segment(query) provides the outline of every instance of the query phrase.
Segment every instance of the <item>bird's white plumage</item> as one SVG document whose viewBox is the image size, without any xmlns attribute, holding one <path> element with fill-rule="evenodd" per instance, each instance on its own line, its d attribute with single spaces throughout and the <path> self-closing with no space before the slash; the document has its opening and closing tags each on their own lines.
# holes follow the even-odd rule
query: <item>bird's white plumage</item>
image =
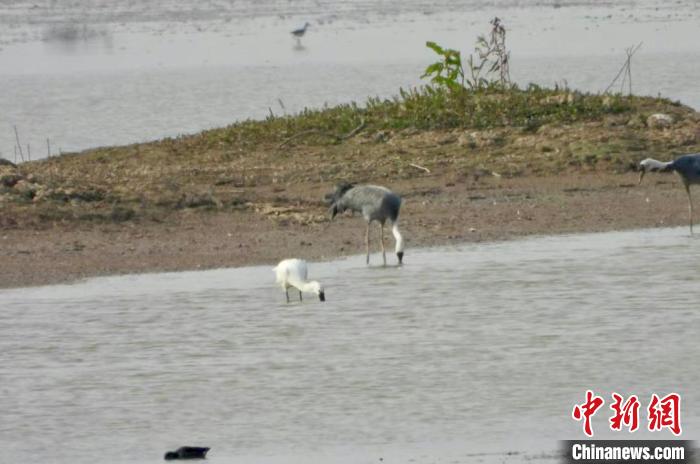
<svg viewBox="0 0 700 464">
<path fill-rule="evenodd" d="M 319 296 L 322 301 L 325 301 L 324 290 L 320 283 L 316 281 L 308 281 L 308 267 L 306 261 L 294 258 L 283 260 L 273 269 L 276 276 L 276 283 L 281 286 L 286 293 L 288 289 L 292 287 L 299 290 L 301 300 L 301 292 L 313 293 Z M 288 295 L 286 300 L 290 301 Z"/>
<path fill-rule="evenodd" d="M 276 282 L 284 289 L 291 287 L 296 287 L 292 282 L 300 284 L 308 280 L 308 267 L 306 261 L 299 259 L 285 259 L 278 264 L 274 269 L 276 276 Z"/>
<path fill-rule="evenodd" d="M 404 248 L 403 242 L 403 238 L 398 228 L 398 224 L 395 222 L 392 226 L 392 233 L 395 238 L 395 251 L 396 253 L 403 252 Z"/>
<path fill-rule="evenodd" d="M 668 169 L 672 162 L 673 161 L 667 162 L 662 162 L 651 158 L 647 158 L 640 162 L 640 172 L 655 171 L 662 171 Z"/>
</svg>

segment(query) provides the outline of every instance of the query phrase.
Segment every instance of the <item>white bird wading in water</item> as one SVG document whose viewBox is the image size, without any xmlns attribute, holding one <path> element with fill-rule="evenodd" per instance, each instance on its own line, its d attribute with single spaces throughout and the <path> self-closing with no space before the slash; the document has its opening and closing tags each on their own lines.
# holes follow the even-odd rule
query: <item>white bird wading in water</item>
<svg viewBox="0 0 700 464">
<path fill-rule="evenodd" d="M 386 256 L 383 235 L 383 228 L 387 219 L 392 222 L 392 230 L 395 240 L 395 250 L 400 266 L 404 255 L 403 238 L 398 228 L 398 217 L 402 201 L 400 197 L 385 187 L 373 185 L 357 185 L 345 183 L 338 185 L 333 193 L 326 195 L 326 199 L 330 206 L 332 218 L 346 210 L 355 211 L 361 213 L 367 223 L 366 238 L 365 242 L 367 255 L 366 261 L 369 265 L 370 252 L 369 247 L 369 235 L 371 222 L 376 221 L 380 223 L 380 240 L 384 266 L 386 263 Z"/>
<path fill-rule="evenodd" d="M 323 288 L 319 282 L 315 281 L 308 281 L 308 270 L 306 261 L 299 259 L 286 259 L 282 261 L 273 269 L 276 275 L 276 282 L 284 289 L 288 304 L 290 300 L 288 292 L 289 287 L 295 287 L 299 292 L 299 300 L 302 301 L 302 292 L 312 293 L 317 295 L 321 301 L 325 301 L 325 293 Z"/>
<path fill-rule="evenodd" d="M 639 167 L 640 172 L 639 183 L 640 185 L 646 172 L 668 172 L 675 171 L 680 177 L 683 182 L 688 197 L 689 213 L 689 223 L 691 236 L 693 233 L 693 212 L 692 199 L 690 191 L 690 186 L 694 184 L 700 184 L 700 154 L 690 154 L 679 157 L 673 161 L 663 162 L 654 159 L 648 158 L 640 162 Z"/>
</svg>

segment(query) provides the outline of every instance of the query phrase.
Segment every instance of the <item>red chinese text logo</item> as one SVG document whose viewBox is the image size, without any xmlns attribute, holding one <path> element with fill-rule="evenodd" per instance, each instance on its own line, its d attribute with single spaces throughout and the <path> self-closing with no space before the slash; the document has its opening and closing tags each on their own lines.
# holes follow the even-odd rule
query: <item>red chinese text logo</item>
<svg viewBox="0 0 700 464">
<path fill-rule="evenodd" d="M 583 429 L 585 434 L 590 437 L 594 435 L 593 434 L 591 423 L 591 418 L 604 403 L 603 398 L 594 395 L 592 391 L 588 390 L 586 393 L 586 403 L 579 405 L 575 405 L 571 415 L 575 420 L 579 420 L 583 419 L 584 421 Z"/>
<path fill-rule="evenodd" d="M 656 394 L 652 394 L 647 410 L 648 416 L 648 430 L 653 432 L 667 429 L 677 436 L 681 435 L 680 410 L 681 398 L 679 394 L 672 393 L 661 398 Z M 609 420 L 610 430 L 619 431 L 626 427 L 631 433 L 639 429 L 640 417 L 640 401 L 636 395 L 631 395 L 626 399 L 617 393 L 612 393 L 613 403 L 609 406 L 613 413 Z M 588 437 L 593 437 L 592 418 L 605 402 L 603 398 L 594 394 L 591 390 L 587 390 L 584 404 L 575 404 L 571 416 L 578 421 L 583 421 L 583 431 Z"/>
<path fill-rule="evenodd" d="M 615 402 L 609 407 L 615 412 L 614 416 L 610 418 L 610 426 L 611 430 L 621 431 L 623 425 L 628 427 L 630 432 L 633 432 L 638 429 L 639 423 L 639 408 L 640 404 L 637 396 L 635 395 L 630 396 L 623 404 L 623 397 L 616 393 L 611 394 Z"/>
<path fill-rule="evenodd" d="M 681 399 L 679 394 L 672 393 L 660 399 L 656 394 L 652 395 L 650 403 L 648 407 L 648 427 L 650 431 L 662 430 L 664 428 L 671 430 L 673 434 L 677 436 L 681 434 L 680 416 L 680 407 Z"/>
</svg>

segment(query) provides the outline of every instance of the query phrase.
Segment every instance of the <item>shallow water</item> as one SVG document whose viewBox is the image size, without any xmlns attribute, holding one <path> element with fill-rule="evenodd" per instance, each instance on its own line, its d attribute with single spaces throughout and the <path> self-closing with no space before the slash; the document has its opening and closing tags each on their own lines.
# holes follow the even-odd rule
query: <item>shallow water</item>
<svg viewBox="0 0 700 464">
<path fill-rule="evenodd" d="M 416 462 L 500 462 L 556 452 L 558 439 L 582 438 L 581 425 L 570 418 L 571 410 L 589 388 L 608 399 L 611 392 L 639 395 L 644 408 L 651 393 L 681 393 L 684 437 L 691 438 L 700 433 L 698 370 L 700 313 L 697 308 L 698 240 L 681 228 L 551 237 L 423 250 L 408 250 L 405 267 L 366 267 L 362 256 L 310 265 L 310 275 L 326 284 L 326 303 L 311 298 L 285 305 L 283 292 L 274 286 L 271 266 L 89 279 L 75 284 L 0 291 L 0 442 L 6 462 L 104 463 L 157 462 L 164 451 L 184 443 L 212 446 L 211 462 L 326 462 L 333 463 Z M 628 434 L 607 432 L 608 405 L 592 421 L 597 437 L 625 438 Z M 652 436 L 667 439 L 667 431 Z"/>
<path fill-rule="evenodd" d="M 402 87 L 419 86 L 421 72 L 436 58 L 424 45 L 428 39 L 469 53 L 477 35 L 487 32 L 489 19 L 498 14 L 508 27 L 508 45 L 512 52 L 511 74 L 517 83 L 564 84 L 580 90 L 603 91 L 621 68 L 625 47 L 645 42 L 633 61 L 634 93 L 666 96 L 700 108 L 694 77 L 700 73 L 700 50 L 697 39 L 699 4 L 688 1 L 675 2 L 672 10 L 661 0 L 641 0 L 609 4 L 593 1 L 489 1 L 467 0 L 454 2 L 390 1 L 247 1 L 174 2 L 163 0 L 124 3 L 117 7 L 111 2 L 14 2 L 0 0 L 0 106 L 0 156 L 15 160 L 15 125 L 26 159 L 29 144 L 32 158 L 98 146 L 131 143 L 194 132 L 244 119 L 296 113 L 304 108 L 366 100 L 368 96 L 392 96 Z M 313 26 L 299 44 L 288 33 L 308 19 Z M 74 28 L 75 38 L 61 37 L 61 28 Z"/>
</svg>

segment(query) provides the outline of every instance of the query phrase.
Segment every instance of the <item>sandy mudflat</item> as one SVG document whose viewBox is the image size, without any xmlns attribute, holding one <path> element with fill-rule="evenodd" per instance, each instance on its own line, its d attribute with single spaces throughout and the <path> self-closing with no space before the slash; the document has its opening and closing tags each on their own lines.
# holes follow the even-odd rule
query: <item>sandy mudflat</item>
<svg viewBox="0 0 700 464">
<path fill-rule="evenodd" d="M 163 222 L 143 221 L 109 224 L 98 224 L 82 222 L 2 229 L 0 253 L 4 265 L 0 269 L 0 287 L 28 286 L 59 283 L 92 276 L 148 272 L 200 269 L 273 263 L 282 258 L 295 256 L 313 260 L 363 253 L 364 227 L 361 217 L 342 216 L 335 221 L 299 222 L 293 212 L 257 212 L 249 210 L 228 212 L 202 212 L 186 209 Z M 410 265 L 412 248 L 430 246 L 511 239 L 532 235 L 569 233 L 680 225 L 687 224 L 687 200 L 679 181 L 672 175 L 646 176 L 649 181 L 638 188 L 636 174 L 570 174 L 557 176 L 508 179 L 491 177 L 455 183 L 437 175 L 388 185 L 405 197 L 400 219 L 406 242 L 406 264 Z M 304 185 L 296 194 L 312 202 L 329 189 L 327 185 Z M 374 250 L 378 250 L 378 228 L 373 229 Z M 387 248 L 393 251 L 393 238 L 387 233 Z M 317 215 L 325 215 L 325 208 L 318 202 Z"/>
</svg>

